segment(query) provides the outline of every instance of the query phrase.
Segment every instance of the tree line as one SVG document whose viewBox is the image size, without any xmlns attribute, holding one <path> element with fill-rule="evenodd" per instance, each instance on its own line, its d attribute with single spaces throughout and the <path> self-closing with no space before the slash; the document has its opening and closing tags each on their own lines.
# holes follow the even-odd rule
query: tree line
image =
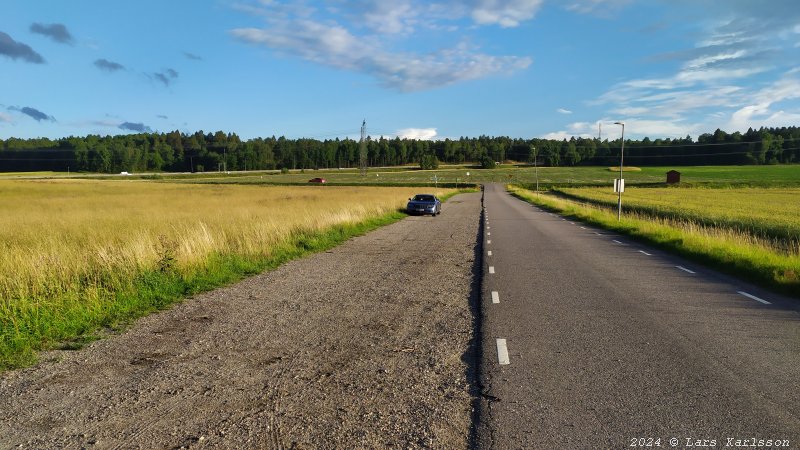
<svg viewBox="0 0 800 450">
<path fill-rule="evenodd" d="M 64 171 L 109 173 L 130 172 L 188 172 L 229 170 L 306 169 L 359 167 L 359 142 L 352 139 L 289 139 L 282 137 L 255 138 L 244 141 L 234 133 L 198 131 L 192 134 L 173 131 L 166 133 L 148 133 L 108 136 L 92 135 L 51 140 L 47 138 L 0 140 L 0 172 L 23 171 Z M 439 164 L 481 163 L 485 166 L 507 160 L 548 166 L 617 165 L 622 144 L 620 139 L 575 138 L 559 140 L 479 136 L 475 138 L 433 140 L 366 138 L 368 166 L 421 165 L 429 169 Z M 625 140 L 625 165 L 646 166 L 783 164 L 800 162 L 800 127 L 750 129 L 745 133 L 727 133 L 721 130 L 701 135 L 697 138 Z"/>
</svg>

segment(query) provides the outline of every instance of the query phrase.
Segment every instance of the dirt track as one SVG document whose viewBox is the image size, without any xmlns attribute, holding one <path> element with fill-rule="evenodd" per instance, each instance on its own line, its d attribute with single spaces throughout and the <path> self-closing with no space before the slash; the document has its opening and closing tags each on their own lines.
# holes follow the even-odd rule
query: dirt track
<svg viewBox="0 0 800 450">
<path fill-rule="evenodd" d="M 123 334 L 99 341 L 79 351 L 47 353 L 37 367 L 0 375 L 0 448 L 342 448 L 467 448 L 469 441 L 473 400 L 473 319 L 474 291 L 481 194 L 465 194 L 450 199 L 440 217 L 412 217 L 350 241 L 333 250 L 290 263 L 274 271 L 192 298 L 168 311 L 144 318 Z"/>
</svg>

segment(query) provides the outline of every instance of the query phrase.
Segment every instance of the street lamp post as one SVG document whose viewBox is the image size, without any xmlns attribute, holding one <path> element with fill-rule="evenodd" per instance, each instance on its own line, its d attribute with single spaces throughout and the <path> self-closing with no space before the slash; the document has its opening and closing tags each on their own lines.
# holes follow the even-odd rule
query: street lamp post
<svg viewBox="0 0 800 450">
<path fill-rule="evenodd" d="M 539 194 L 539 189 L 538 170 L 538 164 L 537 159 L 538 159 L 536 151 L 536 147 L 532 147 L 534 154 L 535 175 L 536 181 L 536 189 L 537 197 Z"/>
<path fill-rule="evenodd" d="M 616 122 L 613 124 L 621 125 L 622 129 L 622 142 L 621 146 L 620 163 L 620 173 L 618 185 L 618 221 L 621 221 L 622 202 L 623 178 L 623 169 L 624 147 L 624 130 L 625 126 L 624 122 Z"/>
</svg>

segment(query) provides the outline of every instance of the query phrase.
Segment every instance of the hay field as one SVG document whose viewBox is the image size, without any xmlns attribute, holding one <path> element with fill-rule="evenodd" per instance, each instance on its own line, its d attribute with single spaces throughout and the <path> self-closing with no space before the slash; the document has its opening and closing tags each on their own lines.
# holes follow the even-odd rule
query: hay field
<svg viewBox="0 0 800 450">
<path fill-rule="evenodd" d="M 315 242 L 302 242 L 335 227 L 348 227 L 396 213 L 419 188 L 345 187 L 324 186 L 282 187 L 227 185 L 195 185 L 133 181 L 44 180 L 40 181 L 0 181 L 0 357 L 0 368 L 30 362 L 32 349 L 44 348 L 112 323 L 118 317 L 138 316 L 137 292 L 164 289 L 183 290 L 172 296 L 199 290 L 190 284 L 200 273 L 206 278 L 201 289 L 207 289 L 208 272 L 221 268 L 211 265 L 221 256 L 232 255 L 245 262 L 266 260 L 294 245 L 314 249 Z M 256 264 L 244 272 L 262 267 Z"/>
<path fill-rule="evenodd" d="M 762 239 L 771 240 L 779 247 L 797 250 L 800 239 L 800 188 L 746 188 L 708 189 L 644 188 L 630 187 L 623 193 L 623 209 L 640 213 L 717 227 L 730 228 Z M 609 188 L 571 188 L 558 190 L 576 198 L 590 200 L 613 206 L 617 205 L 617 195 Z"/>
</svg>

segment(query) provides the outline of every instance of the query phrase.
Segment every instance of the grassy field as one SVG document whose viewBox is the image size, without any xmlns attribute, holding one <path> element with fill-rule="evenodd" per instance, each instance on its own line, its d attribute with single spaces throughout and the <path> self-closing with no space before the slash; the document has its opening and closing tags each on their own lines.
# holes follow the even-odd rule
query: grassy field
<svg viewBox="0 0 800 450">
<path fill-rule="evenodd" d="M 623 197 L 623 209 L 646 215 L 696 223 L 708 226 L 731 228 L 753 236 L 775 242 L 777 248 L 783 248 L 795 252 L 800 252 L 800 188 L 742 188 L 720 189 L 685 189 L 632 187 L 625 190 Z M 591 201 L 616 208 L 618 196 L 609 188 L 563 188 L 557 190 L 575 199 Z"/>
<path fill-rule="evenodd" d="M 727 198 L 723 190 L 683 189 L 667 189 L 665 195 L 683 196 L 685 208 L 675 207 L 678 215 L 630 212 L 626 210 L 621 221 L 617 221 L 616 208 L 577 201 L 552 193 L 537 193 L 517 186 L 510 186 L 509 190 L 515 195 L 525 200 L 573 217 L 579 220 L 613 230 L 769 288 L 800 298 L 800 255 L 796 243 L 788 248 L 775 244 L 774 240 L 764 238 L 746 225 L 749 217 L 747 211 L 741 211 L 735 202 L 745 196 L 743 192 Z M 796 200 L 788 204 L 760 205 L 759 212 L 765 219 L 773 210 L 776 223 L 788 228 L 796 226 L 797 216 L 790 211 L 797 210 Z M 732 220 L 741 220 L 743 225 L 736 227 L 698 222 L 696 218 L 707 220 L 703 207 L 712 214 L 716 211 L 740 210 L 730 216 Z M 657 190 L 647 189 L 627 189 L 624 198 L 639 196 L 658 199 Z M 763 193 L 762 199 L 797 198 L 796 189 L 788 192 L 782 191 Z M 595 190 L 570 189 L 571 193 L 602 198 L 608 196 Z M 709 196 L 694 198 L 695 194 L 703 194 Z M 643 194 L 639 191 L 653 191 Z"/>
<path fill-rule="evenodd" d="M 78 345 L 100 327 L 111 327 L 166 305 L 192 293 L 202 291 L 279 264 L 297 255 L 330 247 L 351 236 L 404 217 L 398 211 L 416 188 L 392 188 L 313 186 L 304 187 L 193 185 L 137 181 L 119 182 L 84 180 L 44 180 L 36 181 L 0 181 L 0 246 L 0 369 L 32 363 L 36 350 L 61 345 Z"/>
<path fill-rule="evenodd" d="M 353 185 L 425 185 L 465 183 L 472 184 L 494 182 L 521 184 L 534 184 L 538 173 L 540 187 L 579 185 L 612 185 L 619 172 L 614 167 L 538 167 L 514 165 L 501 165 L 494 169 L 482 169 L 466 165 L 443 165 L 437 170 L 420 170 L 416 167 L 369 168 L 367 176 L 362 177 L 357 169 L 294 170 L 284 173 L 278 171 L 232 172 L 228 173 L 212 172 L 189 174 L 168 174 L 123 176 L 116 174 L 107 175 L 93 174 L 71 175 L 123 180 L 144 178 L 168 181 L 177 180 L 185 182 L 255 184 L 306 184 L 309 179 L 316 177 L 326 178 L 330 184 Z M 770 166 L 642 167 L 635 171 L 625 170 L 626 185 L 665 183 L 667 171 L 675 169 L 682 173 L 682 186 L 694 186 L 703 184 L 772 186 L 777 185 L 800 186 L 800 165 L 774 165 Z M 40 177 L 65 175 L 64 174 L 29 174 Z"/>
<path fill-rule="evenodd" d="M 38 171 L 36 172 L 0 172 L 0 179 L 6 179 L 37 177 L 64 177 L 73 175 L 77 175 L 74 173 L 63 172 L 43 171 Z"/>
<path fill-rule="evenodd" d="M 302 184 L 314 177 L 324 177 L 329 183 L 354 185 L 369 184 L 411 184 L 432 186 L 436 183 L 486 183 L 493 182 L 523 184 L 535 183 L 537 171 L 541 189 L 551 186 L 588 185 L 613 185 L 613 180 L 618 176 L 618 172 L 608 167 L 538 167 L 502 165 L 495 169 L 479 169 L 467 166 L 442 166 L 436 170 L 421 170 L 413 168 L 370 169 L 364 178 L 355 169 L 290 171 L 287 175 L 276 171 L 270 172 L 218 174 L 197 174 L 180 177 L 205 182 L 230 183 L 249 183 Z M 660 167 L 644 167 L 637 171 L 625 171 L 626 184 L 642 184 L 665 183 L 667 170 L 676 169 L 682 173 L 682 182 L 684 186 L 710 183 L 732 185 L 744 184 L 757 185 L 800 185 L 800 165 L 769 166 Z"/>
</svg>

